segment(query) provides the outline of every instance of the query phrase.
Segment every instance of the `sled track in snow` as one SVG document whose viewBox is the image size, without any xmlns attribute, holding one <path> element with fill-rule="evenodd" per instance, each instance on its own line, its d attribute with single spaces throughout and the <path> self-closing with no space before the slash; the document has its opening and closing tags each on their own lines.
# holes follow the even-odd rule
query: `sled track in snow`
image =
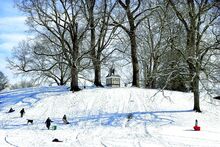
<svg viewBox="0 0 220 147">
<path fill-rule="evenodd" d="M 105 145 L 102 141 L 99 143 L 102 143 L 100 144 L 104 146 L 102 147 L 107 147 L 107 145 Z"/>
<path fill-rule="evenodd" d="M 10 145 L 14 147 L 20 147 L 11 143 L 7 140 L 8 136 L 7 134 L 5 137 L 5 142 Z"/>
</svg>

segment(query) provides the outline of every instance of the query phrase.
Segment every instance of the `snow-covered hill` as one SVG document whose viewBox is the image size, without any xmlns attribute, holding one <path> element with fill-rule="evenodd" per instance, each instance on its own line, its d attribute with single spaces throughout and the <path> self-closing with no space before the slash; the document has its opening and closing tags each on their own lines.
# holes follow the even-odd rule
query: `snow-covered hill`
<svg viewBox="0 0 220 147">
<path fill-rule="evenodd" d="M 189 146 L 220 147 L 220 103 L 216 100 L 211 102 L 208 96 L 202 96 L 201 103 L 201 107 L 204 113 L 196 113 L 192 111 L 193 98 L 191 93 L 172 92 L 170 91 L 159 92 L 156 90 L 152 90 L 136 88 L 101 88 L 85 89 L 81 91 L 73 93 L 68 91 L 66 87 L 43 87 L 39 88 L 31 88 L 21 89 L 0 93 L 0 147 L 7 147 L 13 146 L 20 147 L 55 147 L 75 147 L 79 146 L 86 147 L 128 147 L 163 146 L 174 147 Z M 57 130 L 47 130 L 44 122 L 48 116 L 54 121 L 51 126 L 57 126 Z M 201 126 L 201 131 L 192 131 L 195 122 L 196 118 Z M 70 124 L 63 124 L 62 118 L 65 113 Z M 22 119 L 19 112 L 23 107 L 26 112 Z M 27 125 L 27 119 L 33 119 L 35 123 Z M 52 142 L 53 138 L 57 138 L 64 142 Z M 16 111 L 12 113 L 6 113 L 11 107 Z M 131 116 L 130 120 L 127 116 Z"/>
</svg>

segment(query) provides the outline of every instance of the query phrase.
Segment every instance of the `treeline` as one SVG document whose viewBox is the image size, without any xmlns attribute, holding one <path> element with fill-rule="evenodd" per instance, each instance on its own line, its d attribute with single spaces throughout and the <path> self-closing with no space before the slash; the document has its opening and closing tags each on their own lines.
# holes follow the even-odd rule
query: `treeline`
<svg viewBox="0 0 220 147">
<path fill-rule="evenodd" d="M 0 91 L 6 88 L 8 83 L 8 79 L 7 78 L 4 74 L 4 73 L 0 71 Z"/>
<path fill-rule="evenodd" d="M 127 66 L 131 72 L 129 76 L 131 79 L 132 86 L 140 87 L 165 89 L 185 91 L 192 91 L 194 95 L 194 110 L 200 112 L 199 103 L 199 85 L 207 82 L 212 83 L 218 82 L 218 72 L 219 66 L 218 59 L 219 51 L 220 3 L 216 0 L 149 0 L 145 1 L 141 0 L 18 0 L 16 4 L 19 9 L 26 14 L 27 18 L 26 22 L 35 38 L 21 42 L 14 50 L 12 58 L 8 59 L 11 69 L 33 76 L 40 80 L 46 80 L 51 79 L 59 85 L 63 85 L 70 81 L 71 90 L 77 91 L 80 90 L 78 82 L 80 77 L 93 82 L 97 86 L 102 87 L 102 71 L 105 66 L 113 62 L 122 68 Z M 94 75 L 93 79 L 90 75 Z"/>
</svg>

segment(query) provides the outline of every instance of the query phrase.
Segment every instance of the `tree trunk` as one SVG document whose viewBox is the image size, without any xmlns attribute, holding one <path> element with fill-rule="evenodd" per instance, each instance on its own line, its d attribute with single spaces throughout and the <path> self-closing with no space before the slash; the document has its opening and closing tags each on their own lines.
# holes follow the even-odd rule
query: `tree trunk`
<svg viewBox="0 0 220 147">
<path fill-rule="evenodd" d="M 94 67 L 96 68 L 94 68 L 95 74 L 94 80 L 95 78 L 94 83 L 97 87 L 104 87 L 101 83 L 101 67 L 100 63 L 96 63 Z"/>
<path fill-rule="evenodd" d="M 78 85 L 78 70 L 74 64 L 71 69 L 71 86 L 70 91 L 77 91 L 81 90 Z"/>
<path fill-rule="evenodd" d="M 144 81 L 144 85 L 142 85 L 146 88 L 148 88 L 148 84 L 149 86 L 148 81 L 148 72 L 147 71 L 148 69 L 146 61 L 143 61 L 143 73 Z M 145 54 L 146 56 L 146 53 Z"/>
<path fill-rule="evenodd" d="M 193 80 L 192 86 L 193 86 L 194 101 L 194 106 L 193 110 L 197 112 L 201 112 L 200 107 L 200 103 L 199 99 L 200 101 L 199 90 L 199 75 L 196 75 Z"/>
<path fill-rule="evenodd" d="M 197 112 L 201 112 L 200 107 L 200 99 L 199 84 L 199 80 L 200 80 L 199 76 L 200 66 L 198 62 L 195 64 L 195 77 L 193 79 L 192 83 L 194 98 L 194 106 L 193 110 Z"/>
<path fill-rule="evenodd" d="M 132 31 L 130 35 L 131 49 L 132 66 L 133 68 L 133 77 L 132 86 L 139 87 L 140 87 L 139 80 L 139 68 L 137 54 L 137 47 L 136 38 L 135 31 Z"/>
<path fill-rule="evenodd" d="M 95 2 L 97 2 L 93 0 L 89 0 L 87 5 L 88 7 L 89 17 L 90 33 L 91 33 L 90 40 L 90 46 L 91 50 L 90 54 L 92 58 L 92 61 L 95 75 L 94 76 L 94 85 L 96 85 L 98 87 L 103 87 L 103 85 L 101 83 L 101 66 L 99 61 L 101 60 L 97 59 L 98 55 L 97 54 L 99 53 L 96 53 L 96 36 L 95 32 L 96 32 L 95 26 L 94 15 L 94 10 Z"/>
<path fill-rule="evenodd" d="M 62 76 L 60 79 L 60 85 L 62 86 L 66 84 L 64 81 L 64 78 Z"/>
<path fill-rule="evenodd" d="M 132 5 L 130 0 L 124 0 L 126 1 L 118 0 L 119 5 L 125 10 L 127 17 L 129 25 L 129 27 L 127 27 L 118 22 L 117 23 L 128 35 L 130 39 L 131 51 L 131 58 L 133 73 L 132 86 L 139 87 L 140 87 L 139 78 L 139 67 L 137 55 L 137 49 L 136 34 L 135 32 L 138 25 L 143 19 L 139 20 L 137 24 L 135 26 L 135 21 L 141 13 L 135 15 L 135 12 L 137 12 L 140 5 L 141 5 L 141 1 L 138 0 L 136 4 L 139 5 L 134 9 L 136 10 L 132 10 Z"/>
<path fill-rule="evenodd" d="M 199 66 L 197 62 L 198 62 L 196 51 L 195 48 L 196 50 L 195 33 L 196 35 L 195 25 L 195 21 L 193 20 L 191 20 L 191 24 L 190 29 L 187 33 L 187 37 L 188 55 L 188 63 L 190 76 L 190 80 L 192 80 L 191 85 L 192 91 L 194 95 L 194 106 L 193 110 L 197 112 L 201 112 L 200 107 L 200 102 L 199 104 L 200 99 L 199 88 Z"/>
<path fill-rule="evenodd" d="M 197 112 L 201 112 L 200 107 L 199 99 L 200 100 L 199 94 L 200 96 L 199 91 L 199 66 L 194 56 L 190 55 L 190 54 L 194 53 L 192 51 L 194 50 L 194 46 L 192 41 L 193 39 L 191 41 L 188 37 L 188 40 L 190 40 L 188 45 L 188 48 L 192 50 L 189 50 L 189 54 L 188 53 L 189 58 L 187 59 L 188 67 L 190 75 L 191 84 L 191 88 L 194 95 L 194 106 L 193 110 Z M 190 34 L 189 36 L 191 36 Z"/>
<path fill-rule="evenodd" d="M 195 6 L 194 1 L 190 0 L 186 2 L 188 2 L 189 10 L 190 21 L 189 30 L 187 30 L 187 48 L 188 52 L 187 56 L 188 56 L 187 62 L 188 62 L 190 76 L 191 84 L 192 91 L 194 95 L 194 106 L 193 110 L 197 112 L 201 112 L 200 107 L 200 105 L 199 100 L 200 100 L 199 93 L 199 73 L 200 69 L 199 66 L 200 66 L 198 62 L 198 57 L 196 49 L 196 27 L 195 10 Z"/>
<path fill-rule="evenodd" d="M 79 43 L 78 32 L 79 34 L 78 29 L 78 23 L 74 22 L 74 25 L 72 29 L 71 30 L 72 47 L 72 53 L 71 51 L 72 60 L 69 64 L 71 65 L 71 88 L 70 90 L 74 92 L 74 91 L 78 91 L 81 90 L 78 85 L 78 67 L 76 67 L 80 64 L 78 64 L 79 60 L 78 61 L 79 53 Z"/>
</svg>

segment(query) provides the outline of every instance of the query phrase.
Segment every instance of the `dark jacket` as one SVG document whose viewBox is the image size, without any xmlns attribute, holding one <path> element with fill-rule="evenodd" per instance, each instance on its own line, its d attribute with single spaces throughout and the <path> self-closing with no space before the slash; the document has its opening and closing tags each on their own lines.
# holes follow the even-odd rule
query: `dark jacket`
<svg viewBox="0 0 220 147">
<path fill-rule="evenodd" d="M 20 112 L 22 118 L 25 112 L 24 108 L 22 108 L 22 109 Z"/>
<path fill-rule="evenodd" d="M 62 119 L 64 123 L 65 124 L 69 124 L 69 121 L 68 123 L 67 118 L 65 114 Z"/>
<path fill-rule="evenodd" d="M 46 121 L 45 122 L 47 128 L 49 129 L 51 124 L 51 122 L 54 122 L 48 117 Z"/>
</svg>

